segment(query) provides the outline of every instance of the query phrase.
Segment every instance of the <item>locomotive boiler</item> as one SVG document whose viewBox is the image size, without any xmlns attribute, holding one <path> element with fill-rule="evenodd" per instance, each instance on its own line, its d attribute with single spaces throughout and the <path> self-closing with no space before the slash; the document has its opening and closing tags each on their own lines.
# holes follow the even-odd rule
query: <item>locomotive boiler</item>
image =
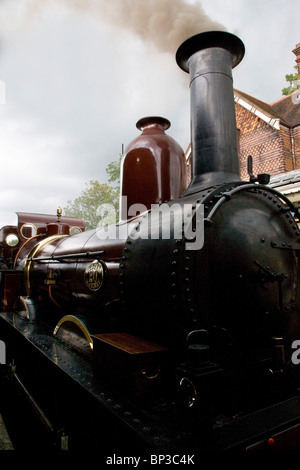
<svg viewBox="0 0 300 470">
<path fill-rule="evenodd" d="M 179 47 L 176 57 L 179 67 L 190 74 L 191 132 L 191 181 L 187 185 L 187 169 L 184 154 L 179 145 L 165 133 L 171 123 L 159 116 L 143 118 L 136 125 L 143 133 L 128 146 L 122 159 L 120 222 L 85 232 L 81 222 L 59 216 L 56 220 L 44 219 L 34 233 L 22 240 L 17 229 L 15 246 L 3 249 L 1 280 L 2 309 L 0 334 L 7 345 L 8 356 L 41 401 L 50 415 L 60 413 L 67 428 L 71 428 L 74 404 L 69 395 L 83 397 L 75 409 L 81 429 L 93 428 L 93 438 L 99 434 L 97 416 L 101 416 L 108 443 L 119 445 L 129 433 L 132 441 L 148 449 L 211 449 L 280 447 L 288 435 L 293 445 L 298 445 L 299 385 L 300 376 L 295 346 L 300 338 L 299 309 L 300 294 L 298 256 L 300 238 L 298 209 L 286 197 L 268 186 L 268 175 L 250 176 L 249 181 L 242 181 L 240 177 L 232 77 L 232 70 L 243 58 L 244 46 L 241 40 L 230 33 L 215 31 L 192 36 Z M 34 375 L 34 365 L 23 358 L 24 349 L 38 364 L 47 360 L 47 373 Z M 65 398 L 62 405 L 56 396 L 64 393 L 55 376 L 64 371 Z M 4 227 L 2 231 L 2 246 L 13 229 Z M 88 403 L 89 411 L 82 417 L 81 409 Z M 70 234 L 71 225 L 78 228 L 76 234 Z M 44 382 L 51 391 L 46 394 Z M 13 262 L 7 262 L 8 253 Z"/>
</svg>

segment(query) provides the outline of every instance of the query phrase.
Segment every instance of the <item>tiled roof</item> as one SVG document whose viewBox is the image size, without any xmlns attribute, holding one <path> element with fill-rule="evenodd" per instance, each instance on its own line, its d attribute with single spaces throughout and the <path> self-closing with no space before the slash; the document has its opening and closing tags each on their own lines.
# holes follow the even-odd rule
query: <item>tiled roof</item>
<svg viewBox="0 0 300 470">
<path fill-rule="evenodd" d="M 299 170 L 295 170 L 288 172 L 282 173 L 271 177 L 270 182 L 270 186 L 274 187 L 281 186 L 298 182 L 300 182 L 300 170 L 298 169 Z"/>
<path fill-rule="evenodd" d="M 269 185 L 285 195 L 293 202 L 299 204 L 300 182 L 300 170 L 294 170 L 289 172 L 284 173 L 271 177 Z"/>
<path fill-rule="evenodd" d="M 300 90 L 298 90 L 293 93 L 284 97 L 277 101 L 271 104 L 271 106 L 277 113 L 281 115 L 284 120 L 289 123 L 289 125 L 293 127 L 300 124 L 300 101 L 298 97 L 300 94 Z"/>
<path fill-rule="evenodd" d="M 289 127 L 293 127 L 300 124 L 300 101 L 296 98 L 300 92 L 299 90 L 287 96 L 282 98 L 274 103 L 268 104 L 243 92 L 239 90 L 235 89 L 234 92 L 237 97 L 245 101 L 255 109 L 257 109 L 261 112 L 270 117 L 270 119 L 280 119 L 281 124 L 285 125 Z"/>
</svg>

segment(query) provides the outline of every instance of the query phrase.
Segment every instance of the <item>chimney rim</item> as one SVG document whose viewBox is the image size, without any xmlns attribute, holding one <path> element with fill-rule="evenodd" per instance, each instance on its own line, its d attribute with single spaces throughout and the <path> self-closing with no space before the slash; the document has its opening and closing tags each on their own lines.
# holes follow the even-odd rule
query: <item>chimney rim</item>
<svg viewBox="0 0 300 470">
<path fill-rule="evenodd" d="M 232 56 L 232 69 L 239 64 L 243 58 L 245 53 L 245 46 L 241 39 L 237 36 L 226 31 L 207 31 L 195 35 L 184 41 L 178 49 L 176 55 L 176 61 L 179 67 L 186 72 L 189 72 L 188 61 L 192 55 L 204 49 L 216 47 L 222 48 L 229 51 Z"/>
</svg>

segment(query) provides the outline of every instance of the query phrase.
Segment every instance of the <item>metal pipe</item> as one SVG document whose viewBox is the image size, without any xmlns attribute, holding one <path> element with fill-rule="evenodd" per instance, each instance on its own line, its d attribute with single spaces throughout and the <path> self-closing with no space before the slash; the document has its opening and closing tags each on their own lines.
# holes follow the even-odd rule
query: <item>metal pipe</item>
<svg viewBox="0 0 300 470">
<path fill-rule="evenodd" d="M 86 258 L 90 257 L 93 258 L 98 257 L 106 253 L 102 249 L 101 251 L 89 252 L 84 252 L 74 253 L 56 256 L 55 255 L 48 257 L 32 258 L 28 258 L 28 261 L 40 262 L 43 261 L 59 261 L 67 259 L 80 258 Z"/>
<path fill-rule="evenodd" d="M 192 176 L 191 184 L 185 194 L 197 191 L 204 185 L 212 185 L 223 182 L 240 180 L 239 161 L 237 147 L 237 133 L 232 75 L 232 70 L 242 59 L 244 55 L 244 45 L 240 39 L 234 35 L 221 31 L 209 31 L 192 37 L 183 43 L 179 48 L 176 55 L 177 64 L 185 71 L 190 73 L 191 126 Z"/>
</svg>

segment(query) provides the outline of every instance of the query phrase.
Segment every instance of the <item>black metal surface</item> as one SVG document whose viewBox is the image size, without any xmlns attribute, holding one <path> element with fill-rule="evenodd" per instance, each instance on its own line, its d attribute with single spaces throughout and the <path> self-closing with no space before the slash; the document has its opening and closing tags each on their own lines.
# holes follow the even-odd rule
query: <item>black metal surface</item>
<svg viewBox="0 0 300 470">
<path fill-rule="evenodd" d="M 194 420 L 193 411 L 176 416 L 165 404 L 157 402 L 152 410 L 145 403 L 128 398 L 100 380 L 93 375 L 89 360 L 66 345 L 50 336 L 45 328 L 27 322 L 13 314 L 9 316 L 0 313 L 1 338 L 10 339 L 14 338 L 15 350 L 8 352 L 15 357 L 16 369 L 28 387 L 33 390 L 36 401 L 57 426 L 59 430 L 63 430 L 69 439 L 70 451 L 80 445 L 81 450 L 98 450 L 99 455 L 108 455 L 113 450 L 121 453 L 133 451 L 136 456 L 138 452 L 192 452 L 199 458 L 201 450 L 244 450 L 250 445 L 300 421 L 300 396 L 295 396 L 285 401 L 249 414 L 229 420 L 221 416 L 215 424 L 211 433 L 203 430 L 199 426 L 193 434 Z M 29 373 L 24 366 L 29 359 L 35 366 Z M 36 444 L 34 434 L 31 438 L 33 449 Z M 28 450 L 28 441 L 24 440 Z"/>
<path fill-rule="evenodd" d="M 93 373 L 92 363 L 87 357 L 51 335 L 48 329 L 40 324 L 30 323 L 13 313 L 8 315 L 0 313 L 0 325 L 1 337 L 11 346 L 7 352 L 10 359 L 14 359 L 19 376 L 26 385 L 29 390 L 33 390 L 33 395 L 36 401 L 48 416 L 54 416 L 64 427 L 75 435 L 74 440 L 80 439 L 81 445 L 94 449 L 100 439 L 104 446 L 126 450 L 132 449 L 139 450 L 180 448 L 189 445 L 183 433 L 173 421 L 173 408 L 168 410 L 168 403 L 162 402 L 152 403 L 151 398 L 148 403 L 126 396 L 119 390 L 112 388 Z M 156 411 L 160 407 L 167 410 L 162 412 L 166 420 L 162 421 Z M 35 365 L 28 368 L 28 362 Z"/>
<path fill-rule="evenodd" d="M 177 231 L 176 223 L 180 224 L 180 211 L 184 204 L 190 204 L 192 221 L 194 208 L 201 202 L 204 207 L 204 248 L 199 250 L 187 250 L 185 236 L 151 239 L 149 225 L 149 217 L 143 218 L 137 225 L 140 237 L 128 240 L 124 250 L 120 272 L 120 288 L 126 312 L 126 324 L 136 333 L 163 344 L 182 345 L 188 332 L 193 329 L 216 327 L 228 329 L 237 343 L 259 351 L 257 340 L 260 335 L 264 342 L 263 349 L 267 349 L 269 339 L 280 327 L 279 322 L 286 323 L 284 332 L 289 349 L 298 327 L 299 296 L 294 281 L 297 270 L 297 253 L 299 245 L 299 231 L 295 219 L 291 213 L 293 207 L 281 194 L 262 185 L 242 183 L 230 183 L 216 186 L 174 201 L 174 225 L 171 230 Z M 277 273 L 279 277 L 262 276 L 258 263 Z M 288 317 L 281 311 L 282 307 L 293 310 Z M 284 294 L 283 302 L 279 301 L 281 286 Z M 295 218 L 300 216 L 296 210 Z M 277 246 L 283 247 L 278 251 Z"/>
<path fill-rule="evenodd" d="M 234 449 L 237 450 L 245 450 L 251 445 L 263 439 L 266 439 L 276 433 L 295 425 L 300 422 L 300 396 L 296 396 L 288 400 L 284 401 L 250 414 L 237 418 L 230 423 L 224 424 L 219 428 L 216 425 L 215 432 L 215 437 L 214 446 L 225 451 Z"/>
<path fill-rule="evenodd" d="M 182 68 L 190 74 L 191 131 L 192 180 L 186 194 L 200 189 L 204 184 L 207 186 L 226 181 L 240 181 L 239 161 L 237 150 L 237 138 L 235 112 L 233 95 L 232 68 L 242 59 L 244 52 L 244 44 L 235 36 L 225 32 L 210 32 L 194 36 L 181 45 L 177 53 L 177 61 Z"/>
<path fill-rule="evenodd" d="M 244 43 L 236 36 L 230 33 L 223 31 L 209 31 L 195 35 L 185 41 L 178 49 L 176 55 L 176 59 L 177 63 L 184 71 L 188 72 L 189 68 L 188 61 L 192 55 L 200 50 L 217 47 L 226 49 L 232 54 L 232 67 L 235 67 L 243 58 L 245 51 Z"/>
</svg>

